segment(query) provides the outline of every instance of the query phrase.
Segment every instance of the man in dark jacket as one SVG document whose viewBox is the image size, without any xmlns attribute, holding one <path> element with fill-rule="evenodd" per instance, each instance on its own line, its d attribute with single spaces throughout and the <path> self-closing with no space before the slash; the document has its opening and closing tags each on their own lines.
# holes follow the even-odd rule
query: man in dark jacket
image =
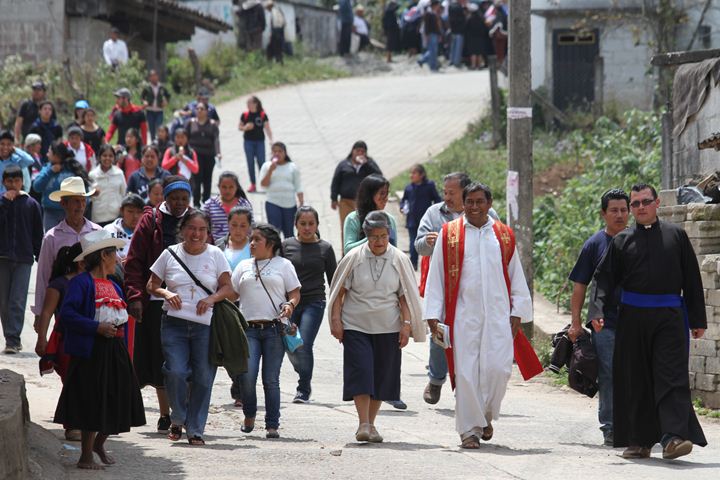
<svg viewBox="0 0 720 480">
<path fill-rule="evenodd" d="M 343 238 L 343 228 L 345 219 L 350 213 L 356 209 L 355 199 L 360 182 L 366 177 L 371 174 L 375 174 L 382 175 L 381 170 L 371 157 L 367 157 L 367 144 L 363 141 L 356 141 L 349 155 L 337 165 L 331 184 L 331 207 L 334 211 L 339 208 L 341 233 L 341 238 Z"/>
<path fill-rule="evenodd" d="M 115 110 L 112 116 L 111 124 L 105 138 L 106 142 L 110 143 L 116 131 L 118 132 L 117 144 L 125 146 L 125 136 L 130 127 L 139 131 L 142 145 L 147 145 L 147 123 L 145 114 L 142 107 L 131 104 L 131 92 L 126 88 L 121 88 L 113 93 L 116 98 L 116 105 Z"/>
<path fill-rule="evenodd" d="M 167 106 L 170 99 L 170 94 L 166 87 L 159 82 L 159 76 L 156 70 L 153 69 L 149 71 L 148 79 L 148 83 L 141 92 L 141 97 L 150 133 L 151 140 L 155 140 L 157 128 L 163 124 L 164 120 L 164 108 Z"/>
<path fill-rule="evenodd" d="M 3 169 L 2 180 L 5 191 L 0 200 L 0 314 L 6 345 L 4 353 L 9 354 L 18 353 L 22 348 L 20 336 L 24 322 L 24 316 L 32 265 L 39 255 L 43 234 L 42 216 L 39 204 L 23 190 L 23 169 L 15 164 Z"/>
<path fill-rule="evenodd" d="M 448 12 L 448 18 L 451 35 L 450 56 L 450 64 L 458 68 L 461 67 L 463 54 L 464 36 L 466 25 L 466 14 L 464 4 L 459 0 L 455 0 L 449 5 Z"/>
<path fill-rule="evenodd" d="M 242 3 L 241 9 L 238 13 L 239 18 L 242 25 L 245 38 L 245 46 L 247 51 L 256 51 L 262 49 L 262 34 L 266 27 L 265 11 L 258 0 L 247 0 Z"/>
</svg>

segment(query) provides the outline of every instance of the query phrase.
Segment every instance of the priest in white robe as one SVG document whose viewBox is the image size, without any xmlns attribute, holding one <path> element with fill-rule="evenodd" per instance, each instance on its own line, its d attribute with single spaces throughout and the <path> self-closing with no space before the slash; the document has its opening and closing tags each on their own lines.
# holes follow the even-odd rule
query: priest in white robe
<svg viewBox="0 0 720 480">
<path fill-rule="evenodd" d="M 512 370 L 513 356 L 513 341 L 521 322 L 530 322 L 532 318 L 532 301 L 515 245 L 514 234 L 510 228 L 487 215 L 493 203 L 491 191 L 485 185 L 474 183 L 465 188 L 463 193 L 464 215 L 444 226 L 438 245 L 443 249 L 432 256 L 425 296 L 424 317 L 434 333 L 438 322 L 447 324 L 450 330 L 451 346 L 446 351 L 452 383 L 456 391 L 456 430 L 460 434 L 463 448 L 479 448 L 479 439 L 490 440 L 493 434 L 492 420 L 498 420 L 501 405 Z"/>
</svg>

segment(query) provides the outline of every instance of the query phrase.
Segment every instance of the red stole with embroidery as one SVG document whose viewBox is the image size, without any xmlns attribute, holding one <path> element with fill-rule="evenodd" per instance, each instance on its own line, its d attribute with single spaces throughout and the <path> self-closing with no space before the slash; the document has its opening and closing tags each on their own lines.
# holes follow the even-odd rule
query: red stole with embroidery
<svg viewBox="0 0 720 480">
<path fill-rule="evenodd" d="M 453 349 L 454 341 L 454 323 L 464 255 L 465 240 L 464 217 L 462 216 L 457 219 L 445 224 L 442 230 L 442 242 L 444 261 L 445 309 L 445 323 L 449 327 L 451 346 L 445 350 L 448 366 L 448 371 L 453 389 L 455 388 L 454 369 L 454 353 Z M 494 220 L 493 230 L 499 243 L 504 277 L 510 301 L 511 283 L 508 270 L 508 266 L 515 250 L 515 237 L 512 229 L 498 220 Z"/>
</svg>

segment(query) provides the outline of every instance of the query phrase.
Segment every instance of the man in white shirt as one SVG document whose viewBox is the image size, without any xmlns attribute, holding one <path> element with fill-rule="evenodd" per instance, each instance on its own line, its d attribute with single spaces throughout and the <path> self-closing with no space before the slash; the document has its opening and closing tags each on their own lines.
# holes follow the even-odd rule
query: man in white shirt
<svg viewBox="0 0 720 480">
<path fill-rule="evenodd" d="M 119 39 L 119 30 L 113 26 L 110 31 L 110 38 L 103 43 L 103 54 L 105 62 L 114 69 L 123 64 L 127 63 L 129 56 L 126 43 L 121 39 Z"/>
<path fill-rule="evenodd" d="M 367 22 L 364 18 L 365 9 L 362 5 L 358 5 L 355 10 L 355 13 L 353 23 L 353 33 L 357 35 L 360 39 L 359 50 L 363 50 L 369 43 L 369 27 Z"/>
</svg>

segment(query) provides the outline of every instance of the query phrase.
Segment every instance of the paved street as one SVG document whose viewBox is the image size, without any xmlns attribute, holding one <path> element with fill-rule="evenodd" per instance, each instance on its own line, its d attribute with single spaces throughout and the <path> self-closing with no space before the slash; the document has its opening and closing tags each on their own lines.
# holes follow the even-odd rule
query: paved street
<svg viewBox="0 0 720 480">
<path fill-rule="evenodd" d="M 651 460 L 632 462 L 617 457 L 620 451 L 598 446 L 602 439 L 596 420 L 597 401 L 551 385 L 544 379 L 525 382 L 515 372 L 499 420 L 495 425 L 495 438 L 476 452 L 460 451 L 458 437 L 454 430 L 453 399 L 449 386 L 445 387 L 440 403 L 431 407 L 422 401 L 428 344 L 410 344 L 403 354 L 402 397 L 410 407 L 404 413 L 383 405 L 376 424 L 386 443 L 362 446 L 353 441 L 357 423 L 353 404 L 341 401 L 342 377 L 342 350 L 324 325 L 317 340 L 312 404 L 291 405 L 297 377 L 286 359 L 281 378 L 282 402 L 280 440 L 265 440 L 260 406 L 257 429 L 249 435 L 239 432 L 243 412 L 233 407 L 229 392 L 230 381 L 223 369 L 218 370 L 204 448 L 192 448 L 183 442 L 172 444 L 154 431 L 158 415 L 153 391 L 144 390 L 149 425 L 110 440 L 107 446 L 119 463 L 100 474 L 80 471 L 71 466 L 79 454 L 78 445 L 64 442 L 63 453 L 69 478 L 283 478 L 292 479 L 355 478 L 439 479 L 450 478 L 523 479 L 711 479 L 720 475 L 720 423 L 702 420 L 710 447 L 696 450 L 687 460 L 670 463 L 658 459 L 659 446 Z M 303 174 L 307 202 L 320 210 L 322 235 L 339 245 L 338 215 L 329 208 L 329 182 L 337 161 L 346 155 L 355 139 L 367 140 L 370 152 L 389 178 L 437 152 L 464 131 L 466 123 L 476 118 L 488 102 L 486 73 L 449 73 L 437 75 L 359 78 L 281 88 L 260 93 L 277 140 L 284 141 Z M 62 430 L 50 422 L 61 386 L 56 375 L 40 378 L 33 349 L 35 338 L 29 316 L 23 338 L 25 351 L 16 357 L 1 356 L 0 364 L 26 375 L 32 420 L 60 435 Z M 236 129 L 244 98 L 219 106 L 225 167 L 239 172 L 244 187 L 248 183 L 240 133 Z M 261 212 L 262 193 L 250 198 Z M 544 317 L 556 315 L 551 311 L 543 311 Z"/>
</svg>

